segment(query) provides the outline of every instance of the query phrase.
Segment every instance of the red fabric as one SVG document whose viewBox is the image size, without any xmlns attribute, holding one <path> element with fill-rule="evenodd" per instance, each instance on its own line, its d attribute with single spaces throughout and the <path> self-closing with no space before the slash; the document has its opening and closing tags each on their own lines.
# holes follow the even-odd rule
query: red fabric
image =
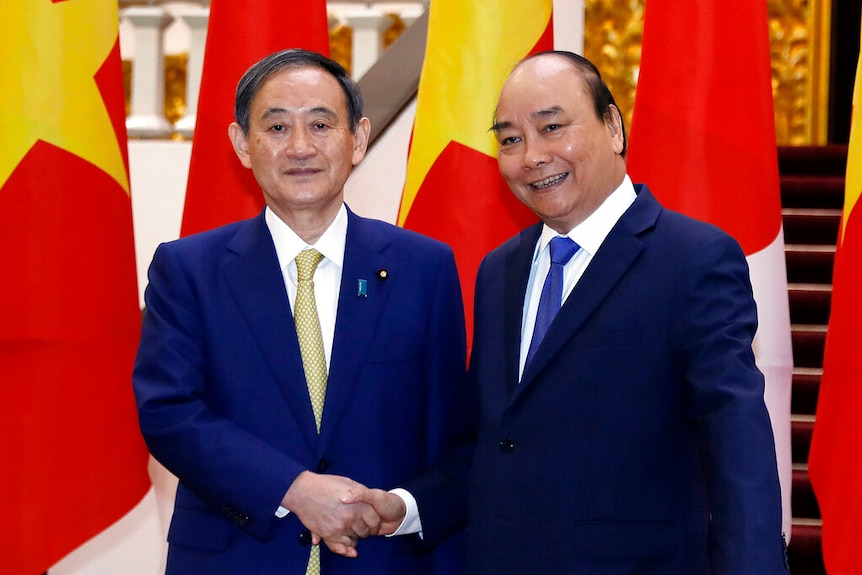
<svg viewBox="0 0 862 575">
<path fill-rule="evenodd" d="M 856 549 L 862 506 L 862 461 L 858 455 L 862 440 L 859 410 L 862 405 L 862 365 L 859 360 L 860 327 L 862 323 L 862 302 L 859 289 L 862 284 L 862 222 L 857 208 L 850 216 L 842 243 L 835 256 L 830 320 L 827 335 L 815 426 L 809 460 L 809 471 L 822 516 L 822 546 L 825 565 L 830 575 L 854 575 L 862 572 L 862 558 Z"/>
<path fill-rule="evenodd" d="M 774 123 L 766 3 L 747 0 L 694 0 L 686 3 L 673 0 L 646 0 L 641 64 L 632 122 L 627 166 L 634 182 L 644 182 L 665 206 L 719 226 L 739 241 L 748 256 L 773 243 L 782 225 Z"/>
<path fill-rule="evenodd" d="M 513 195 L 498 170 L 496 159 L 452 140 L 440 154 L 425 177 L 404 222 L 404 226 L 449 244 L 455 253 L 464 302 L 468 344 L 472 341 L 475 282 L 479 265 L 485 254 L 522 229 L 538 221 L 537 217 Z M 529 54 L 553 49 L 553 19 L 550 19 L 544 32 Z M 414 134 L 414 140 L 420 135 Z"/>
<path fill-rule="evenodd" d="M 859 456 L 862 434 L 859 413 L 862 406 L 862 364 L 859 359 L 859 344 L 862 339 L 862 300 L 859 295 L 862 284 L 862 223 L 859 205 L 862 194 L 862 80 L 862 56 L 860 56 L 853 98 L 853 114 L 848 149 L 843 216 L 835 258 L 830 316 L 824 351 L 823 372 L 820 384 L 815 425 L 809 457 L 809 473 L 822 516 L 822 548 L 825 567 L 830 575 L 853 575 L 862 572 L 862 557 L 856 550 L 860 519 L 862 515 L 862 461 Z"/>
<path fill-rule="evenodd" d="M 764 400 L 770 415 L 775 441 L 776 459 L 782 491 L 782 527 L 788 540 L 791 535 L 791 509 L 792 459 L 790 413 L 793 362 L 782 226 L 781 204 L 771 80 L 771 66 L 766 2 L 743 0 L 646 0 L 641 63 L 631 129 L 627 167 L 634 183 L 645 182 L 664 206 L 721 227 L 738 241 L 749 261 L 753 290 L 757 301 L 759 326 L 754 345 L 756 361 L 765 378 Z"/>
<path fill-rule="evenodd" d="M 403 226 L 445 242 L 453 247 L 461 281 L 467 321 L 472 324 L 473 298 L 477 271 L 483 256 L 523 228 L 539 220 L 513 195 L 497 169 L 496 159 L 453 141 L 441 153 L 426 176 Z"/>
<path fill-rule="evenodd" d="M 256 0 L 250 3 L 227 0 L 212 0 L 187 190 L 181 230 L 181 237 L 256 215 L 265 206 L 262 193 L 250 170 L 243 167 L 234 152 L 228 137 L 228 126 L 234 119 L 233 112 L 236 86 L 243 73 L 254 63 L 272 52 L 289 48 L 303 48 L 329 55 L 328 25 L 325 0 Z"/>
<path fill-rule="evenodd" d="M 0 541 L 0 573 L 39 574 L 132 509 L 149 489 L 147 470 L 148 455 L 139 432 L 131 385 L 131 373 L 139 337 L 140 323 L 130 197 L 120 184 L 97 166 L 63 149 L 39 139 L 0 188 L 0 258 L 3 274 L 0 288 L 0 458 L 4 466 L 0 478 L 0 512 L 5 526 Z M 126 151 L 123 87 L 118 42 L 95 77 L 124 155 Z M 104 13 L 115 22 L 116 14 Z M 53 95 L 61 103 L 64 94 Z"/>
</svg>

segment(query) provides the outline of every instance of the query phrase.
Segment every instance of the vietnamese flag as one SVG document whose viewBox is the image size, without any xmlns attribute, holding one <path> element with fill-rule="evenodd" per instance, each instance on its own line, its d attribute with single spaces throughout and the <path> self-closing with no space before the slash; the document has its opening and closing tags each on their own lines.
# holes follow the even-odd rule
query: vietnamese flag
<svg viewBox="0 0 862 575">
<path fill-rule="evenodd" d="M 303 48 L 329 55 L 328 23 L 325 0 L 256 0 L 249 3 L 229 0 L 211 0 L 210 12 L 197 115 L 194 133 L 186 196 L 180 236 L 184 236 L 257 215 L 264 206 L 263 196 L 251 170 L 243 168 L 236 156 L 228 137 L 228 126 L 234 119 L 234 103 L 237 83 L 250 66 L 270 53 L 289 48 Z"/>
<path fill-rule="evenodd" d="M 859 343 L 862 339 L 862 301 L 859 296 L 862 285 L 862 225 L 859 201 L 862 190 L 862 58 L 860 58 L 856 74 L 845 186 L 845 202 L 835 258 L 830 314 L 814 430 L 809 457 L 809 474 L 820 509 L 822 521 L 822 548 L 825 567 L 830 575 L 855 575 L 862 572 L 862 558 L 857 550 L 858 531 L 862 512 L 862 461 L 859 456 L 862 434 L 859 412 L 862 407 L 862 365 L 859 353 Z"/>
<path fill-rule="evenodd" d="M 757 364 L 766 379 L 765 399 L 772 421 L 782 490 L 784 531 L 789 540 L 791 523 L 790 496 L 791 481 L 790 400 L 793 364 L 774 117 L 766 1 L 734 0 L 646 0 L 641 62 L 630 137 L 628 168 L 634 182 L 645 182 L 665 206 L 719 226 L 739 241 L 747 257 L 758 311 L 759 328 L 754 343 Z"/>
<path fill-rule="evenodd" d="M 139 431 L 131 385 L 131 374 L 140 332 L 140 322 L 127 157 L 123 86 L 118 37 L 118 6 L 116 0 L 3 0 L 0 4 L 0 248 L 3 276 L 0 285 L 0 448 L 0 512 L 4 526 L 0 540 L 0 573 L 39 574 L 131 510 L 151 487 L 147 471 L 148 455 Z"/>
<path fill-rule="evenodd" d="M 474 284 L 478 267 L 485 254 L 522 229 L 538 220 L 510 191 L 498 171 L 496 159 L 497 143 L 490 129 L 499 92 L 515 63 L 531 53 L 553 48 L 552 0 L 525 2 L 518 0 L 436 0 L 430 5 L 426 54 L 419 83 L 414 126 L 407 167 L 406 179 L 398 217 L 398 224 L 448 243 L 453 248 L 460 276 L 467 320 L 468 342 L 471 341 Z"/>
</svg>

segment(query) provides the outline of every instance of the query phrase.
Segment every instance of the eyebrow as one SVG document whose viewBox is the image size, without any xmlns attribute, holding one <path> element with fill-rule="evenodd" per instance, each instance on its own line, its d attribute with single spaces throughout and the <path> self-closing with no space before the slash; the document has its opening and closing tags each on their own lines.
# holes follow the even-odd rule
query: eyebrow
<svg viewBox="0 0 862 575">
<path fill-rule="evenodd" d="M 337 118 L 338 116 L 336 112 L 325 106 L 320 106 L 312 108 L 298 110 L 301 112 L 311 114 L 320 114 L 332 118 Z M 262 114 L 261 118 L 266 119 L 272 116 L 289 113 L 289 109 L 274 107 L 269 109 Z"/>
<path fill-rule="evenodd" d="M 549 108 L 534 112 L 530 115 L 531 119 L 536 120 L 556 116 L 564 112 L 563 107 L 556 105 Z M 512 123 L 508 121 L 496 122 L 491 126 L 490 130 L 496 133 L 500 131 L 511 127 Z"/>
</svg>

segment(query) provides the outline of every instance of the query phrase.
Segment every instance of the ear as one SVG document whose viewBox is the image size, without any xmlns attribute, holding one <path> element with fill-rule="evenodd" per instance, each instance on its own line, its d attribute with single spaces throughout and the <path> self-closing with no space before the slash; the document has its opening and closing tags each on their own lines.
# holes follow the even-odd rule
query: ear
<svg viewBox="0 0 862 575">
<path fill-rule="evenodd" d="M 359 164 L 363 159 L 366 153 L 370 135 L 370 120 L 366 117 L 362 117 L 358 122 L 354 136 L 354 147 L 352 161 L 352 165 L 355 166 Z"/>
<path fill-rule="evenodd" d="M 228 132 L 229 138 L 238 157 L 245 168 L 250 168 L 252 167 L 248 149 L 248 139 L 240 127 L 235 121 L 229 125 Z"/>
<path fill-rule="evenodd" d="M 613 148 L 616 154 L 621 154 L 625 143 L 624 139 L 622 118 L 621 113 L 616 105 L 611 104 L 609 107 L 609 113 L 607 121 L 607 125 L 611 136 Z"/>
</svg>

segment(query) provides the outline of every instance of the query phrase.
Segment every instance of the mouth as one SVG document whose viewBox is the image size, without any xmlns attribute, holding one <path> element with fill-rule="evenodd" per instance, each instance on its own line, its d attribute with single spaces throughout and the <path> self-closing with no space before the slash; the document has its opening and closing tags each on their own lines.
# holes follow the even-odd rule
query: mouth
<svg viewBox="0 0 862 575">
<path fill-rule="evenodd" d="M 296 167 L 286 169 L 284 173 L 290 176 L 311 176 L 321 171 L 316 168 L 309 166 L 294 166 Z"/>
<path fill-rule="evenodd" d="M 529 184 L 530 187 L 535 190 L 539 190 L 544 189 L 557 184 L 563 181 L 568 177 L 568 173 L 563 173 L 551 176 L 539 181 Z"/>
</svg>

